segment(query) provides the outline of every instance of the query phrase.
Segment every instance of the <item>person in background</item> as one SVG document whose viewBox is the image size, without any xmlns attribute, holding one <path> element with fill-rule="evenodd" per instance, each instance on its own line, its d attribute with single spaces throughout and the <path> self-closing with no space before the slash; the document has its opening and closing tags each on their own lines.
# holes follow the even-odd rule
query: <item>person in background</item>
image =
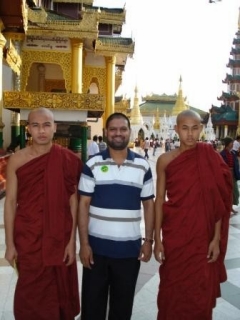
<svg viewBox="0 0 240 320">
<path fill-rule="evenodd" d="M 240 135 L 237 135 L 234 141 L 233 142 L 233 146 L 232 148 L 233 152 L 237 155 L 235 156 L 239 156 L 240 154 L 239 155 L 240 151 Z"/>
<path fill-rule="evenodd" d="M 179 138 L 177 138 L 174 143 L 175 148 L 179 148 L 180 146 L 180 142 Z"/>
<path fill-rule="evenodd" d="M 208 143 L 197 143 L 202 129 L 201 119 L 199 115 L 191 110 L 185 110 L 177 115 L 175 128 L 180 140 L 180 147 L 169 152 L 162 154 L 158 159 L 156 169 L 157 175 L 155 209 L 155 239 L 154 254 L 157 261 L 161 264 L 159 269 L 160 281 L 158 296 L 158 320 L 176 319 L 181 320 L 212 320 L 212 311 L 216 304 L 216 300 L 220 295 L 220 283 L 226 280 L 226 273 L 224 261 L 227 246 L 229 219 L 231 210 L 232 180 L 229 169 L 219 154 Z"/>
<path fill-rule="evenodd" d="M 98 140 L 99 152 L 101 152 L 105 150 L 107 148 L 107 144 L 103 141 L 103 137 L 102 136 L 98 136 Z"/>
<path fill-rule="evenodd" d="M 4 217 L 6 241 L 6 248 L 5 257 L 12 267 L 16 265 L 18 272 L 18 278 L 16 286 L 14 301 L 14 315 L 16 320 L 25 320 L 29 319 L 44 320 L 52 319 L 57 320 L 62 319 L 73 320 L 80 312 L 76 258 L 76 226 L 78 199 L 77 194 L 77 186 L 82 167 L 82 161 L 71 151 L 51 142 L 56 129 L 53 114 L 48 108 L 38 108 L 30 111 L 28 118 L 28 130 L 32 138 L 32 145 L 22 149 L 11 155 L 7 167 L 7 180 L 6 195 L 4 207 Z"/>
<path fill-rule="evenodd" d="M 147 136 L 143 144 L 143 149 L 145 153 L 144 156 L 145 159 L 149 159 L 148 150 L 149 152 L 150 146 L 150 142 L 148 137 Z"/>
<path fill-rule="evenodd" d="M 234 152 L 233 147 L 233 143 L 234 145 L 233 139 L 230 137 L 225 137 L 223 140 L 224 144 L 224 148 L 220 153 L 226 163 L 230 169 L 233 181 L 233 200 L 232 204 L 238 206 L 239 204 L 239 189 L 237 181 L 240 180 L 239 163 L 236 152 Z M 232 207 L 232 213 L 237 215 L 238 211 L 233 208 Z"/>
<path fill-rule="evenodd" d="M 135 288 L 141 261 L 147 262 L 151 258 L 153 238 L 154 216 L 154 190 L 152 174 L 149 164 L 143 157 L 128 148 L 131 131 L 129 119 L 123 113 L 113 113 L 107 118 L 105 133 L 108 148 L 87 161 L 83 169 L 79 184 L 80 201 L 79 205 L 78 222 L 80 242 L 80 259 L 83 265 L 81 315 L 81 320 L 105 320 L 109 295 L 109 303 L 108 320 L 131 320 Z M 141 217 L 141 203 L 143 207 L 143 213 L 145 225 L 145 234 L 142 239 L 140 227 Z"/>
<path fill-rule="evenodd" d="M 165 152 L 167 152 L 171 151 L 170 141 L 171 140 L 167 139 L 165 141 Z"/>
<path fill-rule="evenodd" d="M 159 147 L 159 141 L 156 137 L 153 143 L 153 155 L 154 157 L 156 152 L 158 145 Z"/>
<path fill-rule="evenodd" d="M 97 141 L 98 141 L 98 137 L 99 136 L 95 135 L 93 136 L 93 140 L 89 143 L 88 148 L 88 159 L 89 159 L 95 155 L 95 154 L 99 153 L 99 147 Z"/>
</svg>

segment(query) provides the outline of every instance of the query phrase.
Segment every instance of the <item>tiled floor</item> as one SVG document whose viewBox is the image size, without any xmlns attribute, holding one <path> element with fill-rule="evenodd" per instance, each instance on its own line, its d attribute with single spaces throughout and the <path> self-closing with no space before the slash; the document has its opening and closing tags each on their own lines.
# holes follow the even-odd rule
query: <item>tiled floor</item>
<svg viewBox="0 0 240 320">
<path fill-rule="evenodd" d="M 228 275 L 228 281 L 222 285 L 222 298 L 218 299 L 217 307 L 215 308 L 213 320 L 240 320 L 240 207 L 239 209 L 239 213 L 231 218 L 230 223 L 230 230 L 228 248 L 226 259 L 226 264 Z M 137 285 L 133 313 L 132 320 L 155 320 L 157 312 L 156 300 L 159 281 L 158 272 L 158 264 L 153 258 L 147 264 L 143 263 L 141 267 Z M 13 269 L 9 267 L 4 259 L 4 253 L 5 249 L 4 240 L 3 215 L 3 207 L 4 199 L 0 199 L 0 204 L 0 320 L 13 320 L 14 318 L 12 310 L 13 308 L 13 297 L 15 285 L 17 277 Z M 155 170 L 156 160 L 160 152 L 160 148 L 154 157 L 151 155 L 151 151 L 149 152 L 150 156 L 149 163 L 150 163 L 155 177 Z M 81 279 L 81 264 L 78 262 L 79 279 Z M 141 226 L 143 233 L 144 227 L 143 222 Z"/>
</svg>

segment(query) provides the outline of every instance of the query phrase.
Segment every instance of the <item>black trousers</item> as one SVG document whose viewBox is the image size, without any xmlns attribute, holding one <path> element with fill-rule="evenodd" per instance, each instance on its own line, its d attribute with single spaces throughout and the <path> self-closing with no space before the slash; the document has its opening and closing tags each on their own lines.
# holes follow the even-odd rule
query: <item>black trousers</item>
<svg viewBox="0 0 240 320">
<path fill-rule="evenodd" d="M 140 261 L 136 258 L 117 259 L 96 255 L 94 255 L 94 264 L 91 270 L 83 267 L 82 284 L 82 290 L 81 294 L 82 298 L 81 309 L 81 320 L 106 320 L 108 297 L 109 299 L 109 307 L 108 320 L 131 320 L 135 289 L 140 267 Z"/>
</svg>

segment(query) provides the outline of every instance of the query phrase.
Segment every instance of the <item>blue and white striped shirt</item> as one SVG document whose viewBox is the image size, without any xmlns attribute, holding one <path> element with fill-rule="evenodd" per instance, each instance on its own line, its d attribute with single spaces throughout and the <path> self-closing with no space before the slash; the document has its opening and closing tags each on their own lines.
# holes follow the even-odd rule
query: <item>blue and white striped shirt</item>
<svg viewBox="0 0 240 320">
<path fill-rule="evenodd" d="M 154 189 L 151 169 L 147 161 L 140 155 L 128 149 L 128 153 L 127 158 L 120 167 L 110 157 L 108 149 L 96 155 L 87 162 L 84 166 L 79 183 L 79 194 L 92 197 L 89 212 L 89 241 L 93 251 L 96 254 L 116 258 L 138 257 L 141 244 L 141 234 L 140 230 L 141 214 L 141 201 L 147 200 L 154 197 Z"/>
</svg>

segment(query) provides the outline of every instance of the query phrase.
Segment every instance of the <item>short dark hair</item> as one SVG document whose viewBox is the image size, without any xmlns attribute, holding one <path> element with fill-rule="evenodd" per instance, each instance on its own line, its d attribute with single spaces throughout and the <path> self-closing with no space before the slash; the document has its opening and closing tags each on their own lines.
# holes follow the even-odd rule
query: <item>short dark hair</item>
<svg viewBox="0 0 240 320">
<path fill-rule="evenodd" d="M 235 140 L 239 140 L 240 139 L 240 135 L 237 135 L 235 139 Z"/>
<path fill-rule="evenodd" d="M 126 120 L 128 124 L 129 129 L 131 128 L 130 124 L 130 120 L 129 119 L 125 114 L 117 112 L 116 112 L 112 114 L 107 118 L 106 123 L 106 128 L 108 128 L 110 122 L 114 119 L 118 118 L 122 118 Z"/>
<path fill-rule="evenodd" d="M 227 138 L 226 136 L 223 140 L 225 148 L 226 147 L 231 143 L 233 142 L 233 139 L 232 138 L 227 136 Z"/>
<path fill-rule="evenodd" d="M 98 136 L 96 135 L 93 136 L 93 141 L 97 141 L 98 140 Z"/>
<path fill-rule="evenodd" d="M 100 142 L 104 139 L 103 138 L 102 136 L 98 136 L 99 143 Z"/>
</svg>

